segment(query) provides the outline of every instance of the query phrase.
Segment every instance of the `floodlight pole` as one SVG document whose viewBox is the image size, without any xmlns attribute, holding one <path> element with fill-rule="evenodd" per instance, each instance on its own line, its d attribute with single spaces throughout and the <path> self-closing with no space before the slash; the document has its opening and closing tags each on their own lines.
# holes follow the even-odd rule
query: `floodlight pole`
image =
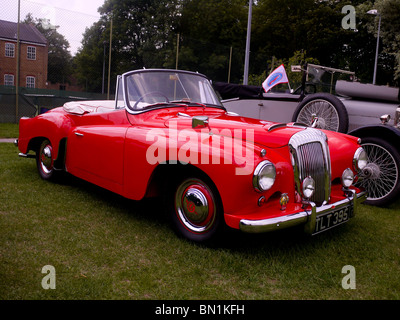
<svg viewBox="0 0 400 320">
<path fill-rule="evenodd" d="M 113 22 L 113 17 L 111 13 L 110 29 L 110 33 L 109 48 L 109 57 L 108 74 L 108 83 L 107 96 L 107 100 L 111 99 L 110 98 L 110 85 L 111 67 L 111 62 L 112 44 L 112 40 Z"/>
<path fill-rule="evenodd" d="M 253 0 L 249 0 L 249 10 L 248 17 L 247 36 L 246 43 L 245 60 L 244 73 L 244 77 L 243 84 L 246 85 L 248 84 L 249 63 L 250 44 L 251 32 L 252 8 Z"/>
<path fill-rule="evenodd" d="M 379 43 L 380 35 L 381 17 L 380 13 L 377 10 L 373 9 L 375 10 L 370 10 L 366 13 L 368 14 L 375 15 L 379 16 L 378 28 L 377 39 L 376 51 L 375 58 L 374 71 L 373 78 L 373 82 L 374 86 L 376 83 L 377 65 L 378 57 Z"/>
<path fill-rule="evenodd" d="M 103 41 L 103 66 L 102 83 L 102 94 L 106 93 L 105 92 L 105 64 L 106 48 L 106 41 Z"/>
<path fill-rule="evenodd" d="M 20 58 L 19 60 L 20 54 L 20 0 L 18 0 L 18 11 L 17 32 L 17 36 L 16 57 L 16 106 L 16 122 L 18 125 L 19 121 L 18 117 L 19 115 L 19 88 L 20 68 Z"/>
<path fill-rule="evenodd" d="M 381 20 L 381 16 L 378 12 L 379 18 L 378 28 L 377 41 L 376 50 L 375 63 L 374 67 L 373 84 L 377 83 L 376 82 L 377 67 L 378 55 L 379 46 L 380 30 Z"/>
</svg>

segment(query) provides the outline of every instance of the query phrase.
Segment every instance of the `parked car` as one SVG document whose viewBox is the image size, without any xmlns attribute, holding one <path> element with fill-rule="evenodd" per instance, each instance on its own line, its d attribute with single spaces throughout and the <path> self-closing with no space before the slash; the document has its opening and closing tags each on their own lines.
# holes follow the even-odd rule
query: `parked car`
<svg viewBox="0 0 400 320">
<path fill-rule="evenodd" d="M 63 171 L 134 200 L 157 196 L 165 197 L 165 204 L 159 208 L 168 212 L 178 234 L 196 242 L 207 241 L 216 236 L 224 225 L 247 232 L 264 232 L 302 225 L 308 233 L 315 234 L 329 229 L 349 220 L 357 209 L 357 205 L 366 199 L 366 192 L 353 185 L 354 179 L 366 165 L 366 155 L 357 138 L 339 133 L 293 124 L 285 125 L 242 117 L 227 112 L 216 95 L 208 78 L 198 73 L 174 70 L 144 69 L 125 73 L 117 79 L 116 101 L 93 101 L 71 102 L 32 118 L 21 118 L 19 127 L 20 133 L 17 143 L 21 157 L 35 157 L 39 174 L 44 180 L 53 180 Z"/>
<path fill-rule="evenodd" d="M 397 199 L 400 193 L 400 124 L 400 93 L 398 88 L 359 83 L 354 81 L 354 73 L 315 65 L 309 65 L 304 68 L 302 85 L 296 90 L 283 92 L 263 92 L 262 86 L 248 86 L 220 83 L 214 83 L 214 87 L 221 95 L 223 103 L 227 110 L 245 116 L 260 119 L 285 123 L 296 122 L 307 124 L 318 128 L 340 132 L 362 138 L 362 144 L 369 157 L 368 165 L 362 173 L 358 185 L 366 189 L 368 193 L 367 204 L 385 206 Z M 328 92 L 318 92 L 321 87 L 321 79 L 324 73 L 331 76 L 345 72 L 352 77 L 346 80 L 338 80 L 330 88 L 328 78 Z"/>
</svg>

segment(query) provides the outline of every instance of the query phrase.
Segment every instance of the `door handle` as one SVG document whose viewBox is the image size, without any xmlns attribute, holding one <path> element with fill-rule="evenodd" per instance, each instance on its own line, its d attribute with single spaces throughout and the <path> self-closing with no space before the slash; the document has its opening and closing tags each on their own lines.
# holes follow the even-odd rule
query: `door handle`
<svg viewBox="0 0 400 320">
<path fill-rule="evenodd" d="M 83 137 L 84 135 L 84 134 L 76 132 L 75 131 L 75 135 L 78 136 Z"/>
</svg>

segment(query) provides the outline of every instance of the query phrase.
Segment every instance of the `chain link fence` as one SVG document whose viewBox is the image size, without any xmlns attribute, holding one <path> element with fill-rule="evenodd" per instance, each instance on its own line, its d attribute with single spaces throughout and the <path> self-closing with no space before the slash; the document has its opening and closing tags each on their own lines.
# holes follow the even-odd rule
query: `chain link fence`
<svg viewBox="0 0 400 320">
<path fill-rule="evenodd" d="M 0 123 L 17 123 L 21 117 L 32 117 L 55 107 L 62 106 L 66 101 L 106 99 L 108 95 L 89 92 L 71 76 L 63 77 L 62 70 L 66 63 L 61 60 L 54 59 L 54 50 L 65 49 L 70 58 L 75 55 L 81 45 L 82 37 L 86 27 L 89 27 L 99 19 L 99 15 L 81 13 L 76 11 L 58 8 L 49 4 L 58 2 L 49 2 L 48 5 L 26 0 L 12 0 L 3 2 L 0 14 Z M 62 38 L 57 49 L 51 46 L 52 41 L 49 37 L 51 30 L 55 30 L 67 40 L 69 45 L 63 48 Z M 40 41 L 41 36 L 35 35 L 39 30 L 48 45 L 42 51 L 43 45 Z M 26 27 L 31 23 L 35 25 L 36 29 Z M 48 58 L 53 54 L 53 60 Z M 99 6 L 103 4 L 99 1 Z M 95 6 L 93 11 L 97 11 Z M 103 70 L 99 70 L 100 75 Z"/>
</svg>

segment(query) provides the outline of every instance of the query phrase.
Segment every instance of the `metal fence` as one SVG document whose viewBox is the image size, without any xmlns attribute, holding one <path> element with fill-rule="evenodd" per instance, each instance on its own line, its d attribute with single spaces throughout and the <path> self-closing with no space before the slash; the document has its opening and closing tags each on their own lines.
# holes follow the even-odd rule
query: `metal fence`
<svg viewBox="0 0 400 320">
<path fill-rule="evenodd" d="M 56 107 L 62 106 L 65 102 L 81 100 L 105 100 L 108 95 L 92 93 L 59 90 L 37 89 L 19 87 L 17 96 L 16 87 L 4 86 L 0 86 L 0 123 L 17 123 L 21 117 L 32 117 L 45 112 Z M 109 99 L 114 99 L 111 95 Z"/>
<path fill-rule="evenodd" d="M 25 58 L 23 52 L 18 54 L 18 41 L 17 35 L 15 39 L 7 38 L 0 39 L 2 43 L 2 48 L 0 64 L 0 123 L 17 123 L 21 117 L 31 117 L 48 110 L 62 105 L 66 102 L 75 100 L 106 99 L 108 95 L 84 92 L 85 88 L 74 83 L 72 85 L 70 79 L 65 79 L 65 82 L 53 83 L 46 81 L 46 88 L 38 88 L 39 84 L 35 83 L 35 88 L 24 88 L 25 80 L 21 75 L 24 71 L 20 60 Z M 23 24 L 29 15 L 35 21 L 41 19 L 47 23 L 49 28 L 57 28 L 57 32 L 64 36 L 69 43 L 69 49 L 71 56 L 75 55 L 81 45 L 82 37 L 86 27 L 89 27 L 99 19 L 99 14 L 96 15 L 97 8 L 105 1 L 98 2 L 94 1 L 91 14 L 74 11 L 72 5 L 68 9 L 55 7 L 50 4 L 43 4 L 38 2 L 26 0 L 11 0 L 2 2 L 0 13 L 0 19 L 9 22 Z M 15 43 L 15 52 L 13 57 L 6 56 L 4 50 L 6 42 Z M 59 66 L 48 64 L 47 77 L 52 72 L 57 74 Z M 6 85 L 6 75 L 11 74 L 14 80 L 14 85 Z M 0 31 L 7 33 L 5 29 Z M 16 87 L 19 83 L 20 87 Z"/>
</svg>

